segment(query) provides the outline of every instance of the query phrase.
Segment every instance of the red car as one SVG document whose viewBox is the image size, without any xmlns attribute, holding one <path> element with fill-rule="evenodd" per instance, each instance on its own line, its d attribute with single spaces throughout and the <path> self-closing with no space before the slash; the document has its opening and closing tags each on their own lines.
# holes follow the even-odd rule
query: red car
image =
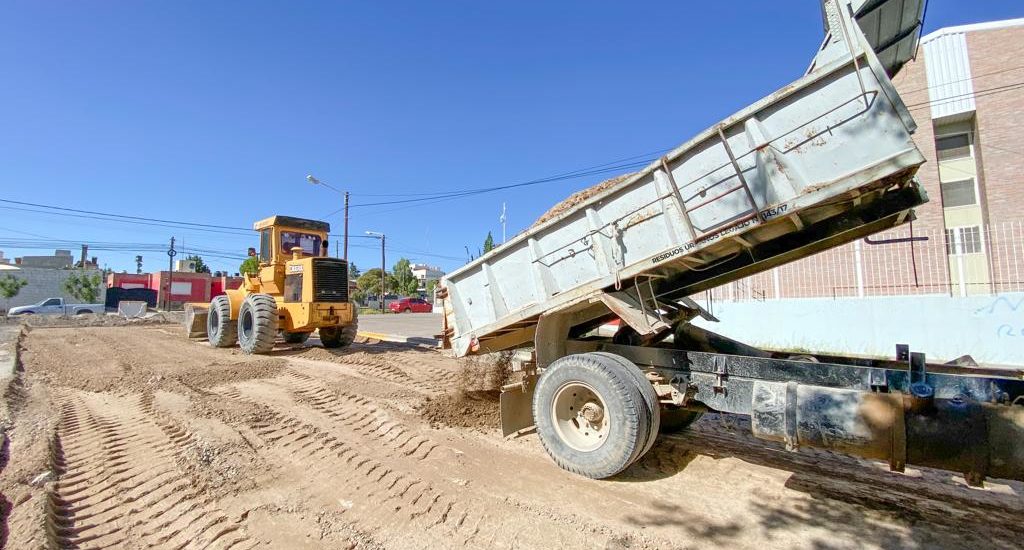
<svg viewBox="0 0 1024 550">
<path fill-rule="evenodd" d="M 432 313 L 432 305 L 424 300 L 419 298 L 405 298 L 392 302 L 389 306 L 391 311 L 395 313 Z"/>
</svg>

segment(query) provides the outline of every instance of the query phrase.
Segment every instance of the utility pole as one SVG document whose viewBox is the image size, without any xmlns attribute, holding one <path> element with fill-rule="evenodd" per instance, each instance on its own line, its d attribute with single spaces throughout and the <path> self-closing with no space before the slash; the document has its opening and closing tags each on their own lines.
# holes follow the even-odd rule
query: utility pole
<svg viewBox="0 0 1024 550">
<path fill-rule="evenodd" d="M 386 272 L 385 268 L 386 264 L 385 257 L 385 242 L 386 238 L 385 235 L 381 234 L 381 272 L 382 270 L 381 279 L 381 300 L 380 307 L 383 314 L 385 311 L 386 280 Z"/>
<path fill-rule="evenodd" d="M 385 247 L 386 237 L 383 233 L 371 231 L 366 231 L 366 235 L 378 238 L 381 240 L 381 277 L 380 300 L 380 309 L 383 314 L 385 310 L 386 278 L 386 270 Z"/>
<path fill-rule="evenodd" d="M 314 185 L 321 185 L 333 191 L 344 195 L 344 225 L 343 238 L 344 242 L 343 247 L 343 255 L 342 257 L 347 263 L 348 259 L 348 245 L 349 203 L 350 193 L 347 191 L 343 192 L 326 183 L 323 182 L 310 174 L 306 176 L 307 181 Z M 336 257 L 337 255 L 337 245 L 336 247 Z"/>
<path fill-rule="evenodd" d="M 170 242 L 170 246 L 167 252 L 169 259 L 168 279 L 166 296 L 165 301 L 165 310 L 170 312 L 171 306 L 171 294 L 173 286 L 173 262 L 177 252 L 175 249 L 175 238 L 171 237 Z"/>
<path fill-rule="evenodd" d="M 348 259 L 348 251 L 349 229 L 349 202 L 350 194 L 347 190 L 344 194 L 344 254 L 343 258 L 347 263 Z"/>
</svg>

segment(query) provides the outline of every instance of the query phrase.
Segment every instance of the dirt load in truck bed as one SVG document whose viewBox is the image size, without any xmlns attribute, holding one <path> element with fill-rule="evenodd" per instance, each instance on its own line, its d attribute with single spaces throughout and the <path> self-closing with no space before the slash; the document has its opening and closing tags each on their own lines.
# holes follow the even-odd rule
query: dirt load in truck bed
<svg viewBox="0 0 1024 550">
<path fill-rule="evenodd" d="M 575 206 L 586 201 L 590 198 L 625 181 L 636 173 L 627 173 L 611 178 L 605 180 L 597 184 L 572 194 L 568 197 L 555 205 L 543 214 L 531 225 L 531 229 L 570 210 Z"/>
<path fill-rule="evenodd" d="M 1023 536 L 1024 484 L 993 480 L 985 490 L 968 489 L 957 475 L 909 468 L 906 475 L 889 473 L 884 465 L 821 452 L 790 453 L 773 444 L 755 439 L 737 417 L 709 414 L 684 434 L 661 438 L 649 455 L 618 477 L 604 481 L 587 480 L 556 468 L 531 435 L 504 441 L 494 423 L 498 406 L 493 393 L 508 374 L 500 363 L 454 360 L 426 348 L 388 344 L 357 344 L 347 351 L 280 344 L 270 356 L 251 356 L 185 339 L 179 326 L 34 328 L 21 341 L 21 368 L 3 383 L 5 440 L 0 456 L 1 545 L 7 548 L 72 547 L 119 548 L 165 547 L 276 548 L 765 548 L 1016 547 Z"/>
</svg>

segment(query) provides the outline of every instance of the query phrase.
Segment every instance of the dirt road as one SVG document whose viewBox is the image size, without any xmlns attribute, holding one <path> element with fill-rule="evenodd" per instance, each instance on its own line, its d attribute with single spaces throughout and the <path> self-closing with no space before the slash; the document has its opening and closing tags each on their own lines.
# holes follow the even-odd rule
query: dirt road
<svg viewBox="0 0 1024 550">
<path fill-rule="evenodd" d="M 67 547 L 374 548 L 679 548 L 1012 547 L 1021 543 L 1024 484 L 996 482 L 981 490 L 967 488 L 957 476 L 932 470 L 890 474 L 882 466 L 826 453 L 790 453 L 752 438 L 735 417 L 706 415 L 689 434 L 662 439 L 644 460 L 614 480 L 589 481 L 556 469 L 533 436 L 504 441 L 496 427 L 497 407 L 493 387 L 501 378 L 486 364 L 448 359 L 430 350 L 381 343 L 359 344 L 341 353 L 313 347 L 279 347 L 271 356 L 253 357 L 185 340 L 180 328 L 168 326 L 35 329 L 22 341 L 22 371 L 5 393 L 9 443 L 0 461 L 4 539 L 7 548 Z"/>
</svg>

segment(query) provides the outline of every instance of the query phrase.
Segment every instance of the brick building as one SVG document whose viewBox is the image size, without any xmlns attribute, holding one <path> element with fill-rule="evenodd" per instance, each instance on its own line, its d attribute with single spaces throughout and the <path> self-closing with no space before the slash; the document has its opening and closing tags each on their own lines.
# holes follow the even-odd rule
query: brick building
<svg viewBox="0 0 1024 550">
<path fill-rule="evenodd" d="M 927 161 L 917 174 L 931 201 L 917 209 L 913 230 L 916 242 L 883 243 L 889 238 L 910 236 L 911 228 L 907 225 L 882 235 L 852 243 L 716 289 L 713 298 L 731 300 L 921 294 L 969 295 L 1024 290 L 1024 184 L 1024 58 L 1024 18 L 943 28 L 922 37 L 916 56 L 892 80 L 918 126 L 914 139 Z"/>
</svg>

